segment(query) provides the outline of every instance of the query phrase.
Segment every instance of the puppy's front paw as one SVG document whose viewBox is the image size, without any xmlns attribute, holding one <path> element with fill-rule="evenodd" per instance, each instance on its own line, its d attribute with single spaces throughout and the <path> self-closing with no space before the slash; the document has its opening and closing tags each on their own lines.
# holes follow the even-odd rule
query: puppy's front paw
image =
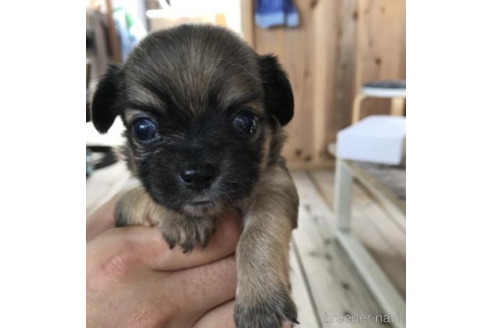
<svg viewBox="0 0 492 328">
<path fill-rule="evenodd" d="M 215 223 L 214 219 L 203 217 L 187 217 L 182 220 L 177 220 L 174 222 L 170 222 L 161 226 L 161 232 L 164 238 L 169 245 L 171 249 L 177 244 L 182 247 L 183 253 L 187 253 L 191 252 L 196 244 L 200 244 L 204 248 L 208 242 L 210 237 L 215 231 Z"/>
<path fill-rule="evenodd" d="M 289 294 L 286 290 L 280 289 L 274 293 L 261 292 L 266 295 L 256 295 L 256 297 L 249 297 L 250 299 L 241 298 L 240 294 L 236 299 L 236 303 L 234 313 L 235 319 L 236 328 L 281 328 L 287 322 L 298 324 L 296 307 Z"/>
</svg>

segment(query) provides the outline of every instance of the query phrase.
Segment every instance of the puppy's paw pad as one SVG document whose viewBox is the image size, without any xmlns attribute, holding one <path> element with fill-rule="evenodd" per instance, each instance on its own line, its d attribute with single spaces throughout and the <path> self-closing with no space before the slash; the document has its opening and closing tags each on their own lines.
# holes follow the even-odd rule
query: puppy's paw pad
<svg viewBox="0 0 492 328">
<path fill-rule="evenodd" d="M 286 323 L 299 324 L 297 320 L 297 312 L 295 304 L 287 293 L 282 292 L 277 294 L 276 296 L 270 295 L 266 300 L 258 301 L 253 306 L 243 306 L 241 301 L 236 301 L 236 305 L 234 314 L 236 326 L 238 328 L 281 328 L 286 326 Z"/>
</svg>

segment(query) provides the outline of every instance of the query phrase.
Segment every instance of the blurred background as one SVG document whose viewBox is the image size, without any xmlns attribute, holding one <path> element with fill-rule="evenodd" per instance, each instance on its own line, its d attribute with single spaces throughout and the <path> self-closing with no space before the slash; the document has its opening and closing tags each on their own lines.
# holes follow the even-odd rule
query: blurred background
<svg viewBox="0 0 492 328">
<path fill-rule="evenodd" d="M 87 181 L 86 210 L 88 214 L 119 191 L 129 178 L 125 168 L 111 153 L 111 148 L 121 144 L 122 123 L 118 121 L 106 136 L 98 135 L 90 121 L 90 101 L 99 78 L 109 63 L 123 63 L 135 45 L 150 32 L 185 23 L 211 23 L 231 29 L 240 35 L 260 54 L 276 54 L 289 75 L 295 98 L 295 117 L 287 127 L 289 137 L 283 152 L 301 196 L 300 225 L 294 234 L 291 256 L 293 294 L 299 307 L 301 327 L 349 326 L 380 327 L 384 324 L 405 328 L 406 266 L 406 33 L 406 0 L 165 0 L 159 1 L 129 0 L 106 0 L 102 1 L 87 1 L 86 14 L 87 101 L 86 106 Z M 372 322 L 333 323 L 331 315 L 354 316 L 373 315 Z"/>
</svg>

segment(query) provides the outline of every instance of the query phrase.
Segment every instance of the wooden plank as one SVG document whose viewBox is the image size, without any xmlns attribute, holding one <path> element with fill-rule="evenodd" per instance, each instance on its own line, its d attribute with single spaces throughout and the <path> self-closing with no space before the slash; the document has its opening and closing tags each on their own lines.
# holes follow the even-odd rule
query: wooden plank
<svg viewBox="0 0 492 328">
<path fill-rule="evenodd" d="M 336 7 L 335 12 L 337 12 L 339 17 L 336 21 L 336 26 L 337 40 L 336 44 L 335 53 L 334 80 L 332 98 L 330 106 L 331 110 L 327 111 L 327 121 L 325 143 L 324 142 L 325 150 L 327 144 L 336 140 L 336 135 L 339 130 L 349 126 L 351 122 L 352 108 L 353 101 L 356 93 L 355 87 L 356 59 L 358 24 L 359 19 L 358 6 L 358 0 L 344 0 L 342 1 L 334 1 Z"/>
<path fill-rule="evenodd" d="M 376 204 L 378 204 L 388 217 L 392 219 L 395 224 L 404 232 L 406 232 L 406 205 L 402 208 L 394 207 L 394 202 L 386 200 L 376 196 L 367 188 L 363 185 L 359 184 L 358 185 L 364 193 L 370 200 Z"/>
<path fill-rule="evenodd" d="M 337 1 L 317 1 L 312 7 L 311 14 L 311 20 L 313 21 L 312 36 L 313 40 L 312 43 L 313 60 L 310 69 L 312 73 L 313 85 L 313 129 L 306 129 L 313 134 L 313 139 L 314 155 L 317 162 L 327 158 L 326 149 L 326 136 L 329 131 L 327 127 L 333 119 L 333 114 L 332 101 L 334 97 L 335 85 L 334 71 L 337 64 L 338 55 L 336 51 L 338 42 L 338 23 L 341 19 Z"/>
<path fill-rule="evenodd" d="M 403 23 L 405 19 L 405 12 L 406 0 L 360 0 L 359 5 L 360 21 L 358 37 L 359 42 L 357 52 L 362 75 L 358 75 L 360 85 L 368 79 L 391 79 L 400 78 L 400 73 L 402 57 L 401 49 L 405 44 L 405 35 L 402 34 Z"/>
<path fill-rule="evenodd" d="M 254 5 L 253 0 L 241 0 L 241 22 L 243 37 L 250 45 L 251 47 L 255 48 L 254 19 Z"/>
<path fill-rule="evenodd" d="M 359 90 L 361 85 L 366 82 L 376 80 L 401 79 L 405 79 L 404 61 L 406 60 L 405 47 L 405 12 L 406 0 L 359 0 L 359 23 L 357 36 L 356 67 L 355 89 Z M 390 106 L 391 103 L 389 99 L 381 99 L 369 98 L 364 101 L 362 105 L 362 118 L 370 114 L 389 114 Z"/>
<path fill-rule="evenodd" d="M 362 183 L 376 198 L 380 200 L 389 211 L 393 220 L 398 224 L 402 231 L 405 231 L 406 227 L 406 221 L 405 217 L 406 213 L 406 202 L 399 199 L 394 193 L 389 190 L 356 163 L 349 161 L 344 161 L 347 165 Z"/>
<path fill-rule="evenodd" d="M 318 315 L 324 320 L 325 313 L 329 315 L 375 315 L 383 313 L 379 307 L 344 252 L 334 239 L 333 214 L 319 194 L 307 174 L 303 171 L 297 171 L 292 173 L 300 196 L 299 228 L 294 231 L 294 238 L 313 298 L 315 302 Z M 372 322 L 366 324 L 365 327 L 381 327 L 379 323 Z M 358 323 L 344 323 L 344 327 L 359 327 Z"/>
<path fill-rule="evenodd" d="M 353 234 L 340 231 L 337 234 L 337 238 L 342 244 L 352 260 L 355 266 L 368 285 L 370 289 L 377 299 L 384 312 L 392 316 L 398 316 L 398 321 L 393 322 L 393 327 L 398 328 L 402 328 L 406 327 L 406 306 L 401 296 L 386 275 L 372 257 Z"/>
<path fill-rule="evenodd" d="M 295 162 L 287 162 L 287 166 L 289 170 L 314 170 L 325 169 L 329 169 L 333 170 L 335 167 L 335 161 L 331 159 L 321 162 L 312 162 L 310 163 L 293 161 Z"/>
<path fill-rule="evenodd" d="M 403 0 L 404 2 L 398 5 L 399 12 L 397 12 L 398 17 L 400 17 L 400 34 L 398 40 L 400 47 L 400 52 L 399 56 L 400 66 L 399 75 L 398 75 L 400 79 L 406 79 L 406 0 Z"/>
<path fill-rule="evenodd" d="M 300 260 L 296 255 L 295 243 L 294 239 L 291 243 L 290 260 L 290 280 L 292 291 L 292 297 L 297 306 L 298 314 L 298 320 L 301 324 L 295 327 L 313 328 L 321 328 L 322 326 L 316 311 L 310 291 L 302 269 Z"/>
<path fill-rule="evenodd" d="M 106 12 L 109 34 L 109 40 L 111 52 L 111 58 L 114 62 L 119 63 L 122 61 L 119 42 L 115 25 L 114 20 L 112 15 L 113 11 L 112 0 L 105 0 L 106 8 Z"/>
<path fill-rule="evenodd" d="M 283 154 L 290 163 L 295 163 L 297 167 L 304 163 L 308 164 L 322 162 L 326 159 L 321 158 L 319 154 L 325 154 L 324 139 L 326 131 L 326 123 L 327 102 L 330 97 L 326 93 L 331 93 L 333 80 L 332 74 L 335 57 L 331 55 L 330 50 L 335 47 L 335 38 L 336 34 L 334 26 L 337 15 L 333 10 L 334 6 L 333 1 L 297 1 L 296 5 L 300 16 L 300 26 L 293 28 L 278 27 L 266 30 L 255 26 L 255 50 L 261 54 L 272 53 L 278 56 L 281 63 L 289 75 L 295 98 L 295 115 L 293 120 L 286 128 L 288 134 L 294 137 L 288 139 Z"/>
<path fill-rule="evenodd" d="M 388 276 L 402 296 L 405 297 L 406 293 L 406 237 L 404 233 L 391 217 L 376 204 L 363 190 L 357 183 L 354 183 L 352 193 L 352 207 L 351 211 L 352 217 L 351 221 L 353 232 L 360 240 Z M 312 180 L 316 185 L 326 203 L 333 209 L 334 199 L 334 190 L 335 176 L 333 171 L 322 170 L 318 171 L 312 171 Z M 334 225 L 334 219 L 330 223 Z"/>
<path fill-rule="evenodd" d="M 355 182 L 353 187 L 352 198 L 352 204 L 353 222 L 358 225 L 362 225 L 363 228 L 356 228 L 361 230 L 361 235 L 366 228 L 372 230 L 376 229 L 383 238 L 388 242 L 390 247 L 401 257 L 406 257 L 406 235 L 394 221 L 391 217 L 378 206 L 359 183 Z M 335 173 L 330 170 L 316 170 L 310 172 L 313 181 L 329 206 L 333 209 L 334 199 Z"/>
</svg>

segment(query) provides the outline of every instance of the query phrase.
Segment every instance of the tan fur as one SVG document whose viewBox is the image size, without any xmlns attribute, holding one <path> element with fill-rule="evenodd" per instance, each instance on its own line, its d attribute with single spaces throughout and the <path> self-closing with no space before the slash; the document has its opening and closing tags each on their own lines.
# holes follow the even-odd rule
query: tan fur
<svg viewBox="0 0 492 328">
<path fill-rule="evenodd" d="M 261 301 L 277 289 L 283 289 L 286 293 L 289 285 L 285 268 L 288 258 L 289 244 L 292 230 L 296 227 L 298 196 L 293 182 L 287 170 L 280 166 L 266 168 L 251 198 L 244 218 L 244 231 L 237 249 L 238 265 L 238 298 L 252 306 L 257 302 Z"/>
<path fill-rule="evenodd" d="M 118 225 L 140 225 L 152 227 L 157 226 L 166 214 L 164 208 L 159 206 L 152 200 L 143 187 L 138 186 L 123 193 L 118 200 L 115 211 L 116 220 Z"/>
</svg>

